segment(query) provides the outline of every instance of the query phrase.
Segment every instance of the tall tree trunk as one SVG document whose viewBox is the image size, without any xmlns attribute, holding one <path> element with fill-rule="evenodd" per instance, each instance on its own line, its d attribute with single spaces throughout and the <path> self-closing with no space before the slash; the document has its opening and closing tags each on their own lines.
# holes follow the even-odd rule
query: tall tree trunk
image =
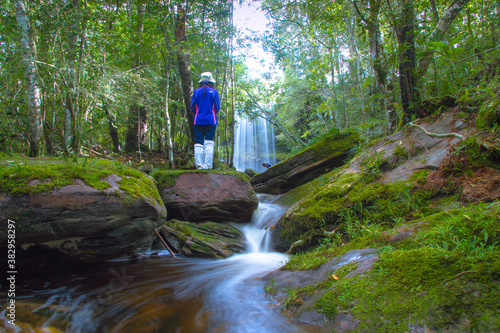
<svg viewBox="0 0 500 333">
<path fill-rule="evenodd" d="M 34 157 L 40 155 L 41 151 L 42 126 L 41 105 L 40 91 L 37 80 L 37 71 L 35 63 L 36 59 L 36 48 L 34 32 L 30 21 L 26 13 L 26 2 L 23 0 L 15 0 L 16 16 L 17 22 L 21 32 L 21 47 L 25 69 L 25 76 L 27 83 L 27 95 L 28 99 L 27 103 L 29 118 L 29 143 L 30 145 L 29 156 Z"/>
<path fill-rule="evenodd" d="M 171 168 L 175 168 L 173 150 L 174 150 L 172 138 L 172 124 L 170 115 L 169 104 L 170 81 L 170 59 L 168 65 L 166 69 L 166 81 L 165 104 L 165 108 L 166 130 L 166 139 L 168 154 L 169 161 Z"/>
<path fill-rule="evenodd" d="M 413 0 L 399 0 L 399 5 L 401 13 L 400 21 L 401 23 L 400 27 L 397 32 L 397 37 L 400 50 L 399 70 L 400 88 L 400 92 L 402 107 L 404 115 L 404 121 L 407 122 L 411 121 L 412 113 L 411 107 L 417 99 L 417 91 L 416 87 L 417 81 L 415 55 L 414 24 L 414 9 Z"/>
<path fill-rule="evenodd" d="M 109 128 L 110 132 L 110 136 L 112 140 L 113 146 L 113 150 L 114 152 L 118 152 L 120 151 L 120 147 L 118 130 L 115 124 L 115 116 L 109 112 L 109 106 L 107 102 L 102 102 L 103 111 L 104 111 L 106 116 L 108 119 Z"/>
<path fill-rule="evenodd" d="M 429 39 L 429 42 L 435 42 L 443 40 L 447 31 L 455 19 L 461 11 L 467 4 L 470 0 L 454 0 L 448 7 L 439 20 Z M 424 76 L 433 58 L 434 54 L 434 50 L 427 48 L 420 59 L 418 65 L 418 79 Z"/>
<path fill-rule="evenodd" d="M 230 62 L 230 87 L 228 87 L 228 92 L 230 89 L 231 97 L 231 105 L 227 109 L 228 111 L 226 116 L 227 120 L 225 125 L 229 127 L 229 136 L 231 143 L 230 151 L 228 159 L 228 163 L 229 167 L 233 167 L 234 154 L 235 136 L 235 113 L 234 82 L 234 71 L 233 50 L 234 52 L 233 43 L 233 37 L 230 40 L 229 56 Z M 234 23 L 234 3 L 230 2 L 230 23 L 232 27 Z M 226 101 L 229 102 L 229 100 Z"/>
<path fill-rule="evenodd" d="M 379 22 L 379 16 L 381 4 L 379 0 L 370 0 L 369 16 L 365 17 L 359 8 L 356 1 L 353 2 L 356 11 L 361 19 L 365 24 L 368 32 L 369 48 L 370 57 L 372 61 L 372 66 L 378 83 L 383 87 L 386 83 L 386 79 L 388 70 L 384 60 L 384 51 Z"/>
<path fill-rule="evenodd" d="M 388 91 L 387 82 L 387 75 L 389 71 L 387 67 L 381 35 L 379 20 L 379 17 L 381 5 L 381 0 L 369 0 L 369 16 L 366 18 L 359 8 L 356 1 L 353 2 L 357 13 L 361 19 L 366 25 L 368 33 L 369 47 L 370 56 L 378 87 L 383 93 L 383 101 L 386 118 L 387 128 L 388 132 L 392 132 L 397 127 L 397 116 L 395 110 L 387 107 L 387 95 Z"/>
<path fill-rule="evenodd" d="M 88 19 L 87 15 L 82 15 L 82 10 L 79 3 L 82 3 L 85 11 L 87 6 L 87 0 L 82 1 L 78 1 L 78 20 L 81 26 L 77 26 L 80 37 L 79 54 L 76 63 L 78 66 L 75 73 L 76 77 L 75 83 L 78 87 L 82 81 L 84 83 L 87 72 L 83 70 L 85 64 L 83 60 L 84 52 L 87 43 L 86 36 L 87 23 Z M 80 89 L 75 89 L 74 96 L 73 130 L 73 146 L 75 151 L 79 152 L 80 150 L 83 128 L 82 115 L 80 115 Z"/>
<path fill-rule="evenodd" d="M 78 34 L 80 33 L 79 28 L 79 24 L 80 0 L 72 0 L 70 9 L 72 9 L 71 18 L 71 23 L 69 27 L 69 43 L 66 61 L 68 70 L 67 84 L 65 97 L 64 118 L 64 148 L 67 153 L 73 152 L 78 154 L 77 123 L 76 125 L 77 111 L 77 101 L 75 95 L 75 87 L 77 79 L 76 71 L 77 45 Z"/>
<path fill-rule="evenodd" d="M 185 45 L 186 35 L 186 19 L 187 13 L 181 5 L 177 5 L 176 30 L 176 38 L 178 45 L 177 57 L 178 61 L 179 73 L 181 78 L 183 98 L 185 107 L 185 116 L 188 121 L 189 135 L 189 140 L 193 146 L 194 142 L 194 129 L 192 125 L 194 121 L 194 116 L 190 108 L 191 99 L 193 91 L 193 86 L 190 65 L 190 61 L 188 53 L 187 54 Z"/>
<path fill-rule="evenodd" d="M 71 95 L 68 90 L 65 95 L 64 118 L 64 150 L 69 155 L 72 150 L 72 144 L 73 139 L 72 132 L 72 121 L 73 117 L 72 116 L 73 112 L 72 99 Z"/>
<path fill-rule="evenodd" d="M 174 148 L 173 133 L 173 129 L 175 122 L 173 121 L 174 117 L 171 116 L 172 110 L 171 112 L 169 103 L 170 99 L 170 80 L 171 68 L 172 60 L 171 53 L 166 51 L 172 48 L 166 31 L 163 25 L 161 28 L 165 44 L 165 53 L 160 46 L 158 46 L 164 62 L 165 72 L 166 87 L 165 92 L 165 110 L 166 130 L 165 139 L 166 143 L 169 162 L 171 168 L 175 168 L 174 159 Z M 173 8 L 169 5 L 170 13 L 172 18 L 172 22 L 175 23 L 174 12 Z M 163 132 L 161 128 L 160 133 Z"/>
<path fill-rule="evenodd" d="M 147 136 L 146 133 L 148 126 L 148 116 L 146 107 L 138 104 L 137 102 L 133 102 L 129 108 L 128 123 L 125 141 L 125 151 L 130 152 L 139 151 L 141 154 L 142 149 L 147 147 L 143 144 L 145 144 Z M 143 65 L 144 61 L 142 55 L 142 37 L 144 29 L 144 21 L 145 5 L 142 0 L 137 0 L 137 23 L 135 27 L 135 31 L 132 35 L 131 41 L 132 45 L 137 46 L 133 58 L 132 68 L 137 68 Z"/>
<path fill-rule="evenodd" d="M 147 123 L 147 112 L 145 106 L 140 106 L 136 103 L 133 103 L 129 109 L 128 123 L 127 132 L 125 140 L 125 151 L 130 152 L 141 151 L 146 148 L 144 145 L 146 139 Z"/>
<path fill-rule="evenodd" d="M 439 21 L 439 15 L 435 0 L 430 0 L 429 2 L 431 9 L 431 10 L 433 17 L 434 22 L 436 25 Z"/>
</svg>

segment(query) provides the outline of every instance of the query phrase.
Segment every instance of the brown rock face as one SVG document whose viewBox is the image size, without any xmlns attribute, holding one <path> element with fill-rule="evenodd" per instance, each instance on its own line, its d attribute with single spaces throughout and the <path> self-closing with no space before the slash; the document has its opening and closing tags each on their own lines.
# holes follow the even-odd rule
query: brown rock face
<svg viewBox="0 0 500 333">
<path fill-rule="evenodd" d="M 42 193 L 35 195 L 20 195 L 0 194 L 0 221 L 7 223 L 8 219 L 15 221 L 16 229 L 16 252 L 19 265 L 24 261 L 28 266 L 44 264 L 40 261 L 46 260 L 48 265 L 54 260 L 73 262 L 99 262 L 125 255 L 131 251 L 148 245 L 154 230 L 166 220 L 166 211 L 162 203 L 153 198 L 132 198 L 119 189 L 116 182 L 121 178 L 113 174 L 105 179 L 112 185 L 105 191 L 99 191 L 78 180 L 72 185 L 64 186 L 49 193 Z M 7 235 L 0 234 L 0 248 L 7 248 Z"/>
<path fill-rule="evenodd" d="M 173 218 L 190 222 L 201 222 L 205 221 L 222 222 L 250 222 L 252 213 L 258 207 L 258 198 L 249 183 L 233 175 L 229 175 L 210 173 L 182 173 L 176 180 L 173 186 L 160 189 L 161 196 L 169 213 L 169 218 Z"/>
</svg>

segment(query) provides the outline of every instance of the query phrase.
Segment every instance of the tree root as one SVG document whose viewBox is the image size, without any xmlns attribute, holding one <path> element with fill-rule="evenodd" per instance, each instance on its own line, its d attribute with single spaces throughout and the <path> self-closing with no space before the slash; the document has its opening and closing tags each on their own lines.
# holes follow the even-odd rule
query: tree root
<svg viewBox="0 0 500 333">
<path fill-rule="evenodd" d="M 420 126 L 412 123 L 411 121 L 409 124 L 410 127 L 414 127 L 418 128 L 423 131 L 426 135 L 437 138 L 450 137 L 454 137 L 458 138 L 463 141 L 464 139 L 465 141 L 465 137 L 460 134 L 456 133 L 446 133 L 442 134 L 432 133 L 428 132 L 427 130 Z"/>
<path fill-rule="evenodd" d="M 450 137 L 455 137 L 461 140 L 462 141 L 466 139 L 463 135 L 456 133 L 448 133 L 440 134 L 428 132 L 427 130 L 420 126 L 412 123 L 411 121 L 409 124 L 410 127 L 415 127 L 423 131 L 426 135 L 437 138 Z M 493 149 L 500 151 L 500 148 L 493 144 L 477 139 L 478 144 L 487 150 L 490 151 Z"/>
</svg>

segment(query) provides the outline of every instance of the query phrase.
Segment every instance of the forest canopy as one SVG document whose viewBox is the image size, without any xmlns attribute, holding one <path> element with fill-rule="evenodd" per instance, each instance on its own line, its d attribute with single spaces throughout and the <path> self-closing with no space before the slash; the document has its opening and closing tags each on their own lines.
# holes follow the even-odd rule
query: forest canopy
<svg viewBox="0 0 500 333">
<path fill-rule="evenodd" d="M 456 99 L 468 95 L 467 82 L 476 71 L 499 56 L 500 6 L 497 1 L 439 0 L 424 1 L 408 0 L 293 1 L 289 0 L 238 1 L 218 0 L 157 1 L 134 0 L 64 0 L 42 1 L 13 0 L 0 2 L 0 70 L 2 81 L 0 88 L 0 151 L 35 156 L 83 154 L 91 150 L 102 154 L 159 151 L 173 163 L 173 155 L 189 151 L 192 147 L 192 115 L 189 106 L 191 95 L 203 70 L 213 72 L 221 98 L 222 105 L 216 139 L 220 159 L 231 165 L 234 148 L 234 127 L 238 116 L 263 117 L 275 125 L 277 145 L 281 151 L 289 152 L 331 130 L 356 130 L 368 134 L 390 133 L 412 120 L 432 113 L 421 104 L 432 100 L 437 105 L 451 106 Z M 260 46 L 272 54 L 281 74 L 276 80 L 276 73 L 264 73 L 261 78 L 250 78 L 244 55 L 247 48 Z M 234 10 L 258 5 L 270 21 L 264 35 L 243 33 L 236 28 Z"/>
</svg>

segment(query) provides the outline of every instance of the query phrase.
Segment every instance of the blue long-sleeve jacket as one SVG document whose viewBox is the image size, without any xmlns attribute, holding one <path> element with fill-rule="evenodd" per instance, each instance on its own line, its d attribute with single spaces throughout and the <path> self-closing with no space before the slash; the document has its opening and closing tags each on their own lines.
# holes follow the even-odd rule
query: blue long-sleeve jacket
<svg viewBox="0 0 500 333">
<path fill-rule="evenodd" d="M 193 113 L 195 113 L 194 118 L 194 125 L 217 125 L 217 114 L 220 109 L 220 105 L 218 91 L 207 86 L 202 86 L 194 91 L 190 107 Z"/>
</svg>

